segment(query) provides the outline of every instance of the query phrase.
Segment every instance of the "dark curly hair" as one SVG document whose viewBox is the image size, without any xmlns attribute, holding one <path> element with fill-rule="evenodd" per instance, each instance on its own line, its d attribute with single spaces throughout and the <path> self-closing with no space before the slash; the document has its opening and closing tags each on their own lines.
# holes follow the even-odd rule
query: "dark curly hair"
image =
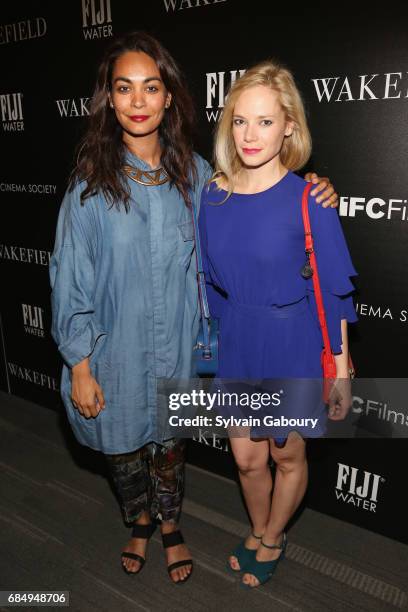
<svg viewBox="0 0 408 612">
<path fill-rule="evenodd" d="M 170 185 L 177 188 L 187 205 L 191 204 L 189 190 L 197 176 L 193 153 L 194 107 L 184 77 L 172 56 L 155 38 L 144 32 L 136 31 L 115 39 L 106 52 L 99 67 L 97 81 L 93 95 L 86 133 L 78 147 L 77 162 L 69 181 L 69 187 L 71 191 L 77 182 L 85 180 L 87 185 L 81 194 L 81 202 L 101 191 L 111 205 L 115 204 L 119 209 L 122 203 L 129 210 L 130 189 L 122 171 L 126 152 L 126 148 L 122 140 L 122 128 L 110 108 L 108 95 L 110 91 L 114 63 L 120 56 L 129 51 L 144 52 L 156 62 L 166 89 L 172 94 L 172 104 L 166 112 L 158 130 L 162 144 L 161 163 L 170 178 Z"/>
</svg>

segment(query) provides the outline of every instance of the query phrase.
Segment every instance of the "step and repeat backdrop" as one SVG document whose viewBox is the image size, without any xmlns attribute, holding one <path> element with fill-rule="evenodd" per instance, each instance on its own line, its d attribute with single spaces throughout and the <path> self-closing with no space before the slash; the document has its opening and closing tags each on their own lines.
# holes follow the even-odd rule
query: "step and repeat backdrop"
<svg viewBox="0 0 408 612">
<path fill-rule="evenodd" d="M 1 321 L 0 389 L 60 411 L 59 386 L 61 362 L 50 333 L 50 297 L 48 267 L 53 245 L 57 215 L 72 165 L 74 149 L 86 125 L 99 57 L 114 36 L 133 29 L 145 29 L 159 38 L 179 61 L 187 77 L 195 99 L 198 121 L 196 149 L 211 161 L 212 137 L 230 83 L 241 75 L 249 65 L 269 57 L 281 59 L 294 73 L 305 100 L 313 138 L 313 155 L 307 168 L 331 178 L 340 196 L 339 213 L 359 277 L 356 281 L 356 308 L 360 321 L 350 334 L 353 357 L 360 377 L 405 377 L 407 368 L 408 312 L 408 181 L 406 168 L 408 159 L 408 42 L 404 21 L 396 11 L 358 15 L 342 4 L 342 12 L 327 16 L 324 3 L 309 3 L 306 8 L 282 7 L 270 2 L 229 0 L 62 0 L 58 2 L 3 2 L 0 11 L 0 53 L 2 70 L 0 104 L 2 164 L 0 168 L 1 223 L 0 227 Z M 307 503 L 314 508 L 408 543 L 408 534 L 400 498 L 407 447 L 406 440 L 360 439 L 310 442 L 310 486 Z M 202 467 L 230 476 L 234 473 L 227 442 L 203 434 L 190 444 L 189 459 Z M 387 418 L 369 397 L 355 398 L 352 411 L 377 419 Z"/>
</svg>

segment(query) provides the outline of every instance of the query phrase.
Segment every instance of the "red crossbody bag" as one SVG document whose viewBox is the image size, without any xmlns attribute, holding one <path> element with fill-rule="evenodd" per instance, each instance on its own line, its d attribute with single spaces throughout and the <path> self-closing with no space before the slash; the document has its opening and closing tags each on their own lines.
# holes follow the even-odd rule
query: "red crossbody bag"
<svg viewBox="0 0 408 612">
<path fill-rule="evenodd" d="M 332 387 L 337 375 L 335 359 L 331 349 L 330 340 L 327 325 L 318 271 L 317 261 L 316 259 L 308 209 L 308 197 L 313 184 L 309 182 L 303 191 L 302 200 L 302 213 L 305 235 L 305 250 L 308 261 L 308 275 L 312 278 L 319 322 L 321 328 L 323 341 L 323 347 L 321 355 L 321 362 L 323 374 L 323 400 L 328 403 Z M 353 364 L 349 353 L 349 369 L 351 378 L 354 378 L 355 373 Z"/>
</svg>

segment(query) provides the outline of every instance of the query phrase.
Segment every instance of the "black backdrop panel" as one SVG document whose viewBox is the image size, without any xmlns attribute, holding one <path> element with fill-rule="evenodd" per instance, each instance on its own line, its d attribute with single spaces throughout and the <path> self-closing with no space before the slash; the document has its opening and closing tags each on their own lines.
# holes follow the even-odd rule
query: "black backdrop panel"
<svg viewBox="0 0 408 612">
<path fill-rule="evenodd" d="M 397 467 L 406 451 L 406 440 L 389 440 L 383 441 L 362 439 L 360 440 L 328 440 L 310 443 L 309 456 L 311 464 L 311 478 L 306 498 L 306 502 L 309 507 L 390 537 L 407 543 L 406 514 L 404 505 L 401 501 L 401 484 L 404 477 Z"/>
<path fill-rule="evenodd" d="M 0 349 L 1 353 L 0 362 L 0 390 L 7 392 L 10 392 L 9 386 L 7 369 L 6 368 L 5 349 L 3 337 L 3 332 L 2 328 L 1 315 L 0 318 Z"/>
<path fill-rule="evenodd" d="M 342 3 L 338 13 L 320 1 L 297 8 L 253 0 L 154 0 L 137 3 L 126 0 L 72 0 L 68 2 L 16 2 L 2 4 L 0 11 L 0 51 L 3 69 L 0 90 L 0 137 L 4 157 L 0 173 L 0 193 L 3 213 L 0 228 L 0 259 L 2 286 L 0 309 L 4 338 L 0 359 L 0 388 L 58 410 L 61 406 L 58 390 L 61 362 L 50 335 L 48 263 L 53 246 L 56 219 L 74 157 L 75 147 L 84 129 L 99 57 L 113 36 L 135 28 L 147 30 L 162 39 L 183 67 L 195 98 L 198 121 L 196 149 L 211 160 L 212 136 L 228 85 L 250 64 L 268 57 L 276 57 L 291 67 L 304 96 L 315 148 L 308 167 L 330 177 L 341 197 L 340 216 L 358 273 L 356 307 L 361 321 L 351 332 L 352 353 L 360 376 L 405 376 L 408 329 L 408 289 L 406 281 L 408 234 L 408 184 L 406 179 L 408 91 L 406 19 L 393 3 L 358 14 L 352 3 Z M 408 538 L 402 515 L 395 509 L 401 485 L 397 466 L 404 464 L 406 445 L 404 441 L 356 440 L 310 445 L 311 481 L 307 503 L 313 507 L 406 542 Z M 190 459 L 199 465 L 232 476 L 231 455 L 217 442 L 200 440 L 190 444 Z M 358 482 L 370 473 L 366 494 L 370 497 L 375 476 L 379 476 L 376 511 L 364 508 L 365 497 L 347 492 L 353 467 Z M 334 496 L 339 470 L 347 500 Z"/>
</svg>

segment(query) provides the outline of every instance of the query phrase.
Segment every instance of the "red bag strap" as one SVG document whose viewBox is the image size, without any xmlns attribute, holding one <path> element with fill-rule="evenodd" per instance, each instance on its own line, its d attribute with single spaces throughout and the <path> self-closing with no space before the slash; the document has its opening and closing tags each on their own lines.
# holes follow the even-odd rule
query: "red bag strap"
<svg viewBox="0 0 408 612">
<path fill-rule="evenodd" d="M 314 250 L 313 236 L 312 235 L 308 207 L 308 199 L 309 193 L 313 186 L 313 183 L 308 183 L 303 191 L 302 200 L 302 213 L 305 235 L 305 250 L 310 259 L 310 264 L 312 268 L 313 272 L 312 278 L 316 302 L 319 321 L 322 332 L 324 347 L 326 355 L 332 355 L 330 342 L 322 296 L 319 276 L 317 262 Z"/>
</svg>

